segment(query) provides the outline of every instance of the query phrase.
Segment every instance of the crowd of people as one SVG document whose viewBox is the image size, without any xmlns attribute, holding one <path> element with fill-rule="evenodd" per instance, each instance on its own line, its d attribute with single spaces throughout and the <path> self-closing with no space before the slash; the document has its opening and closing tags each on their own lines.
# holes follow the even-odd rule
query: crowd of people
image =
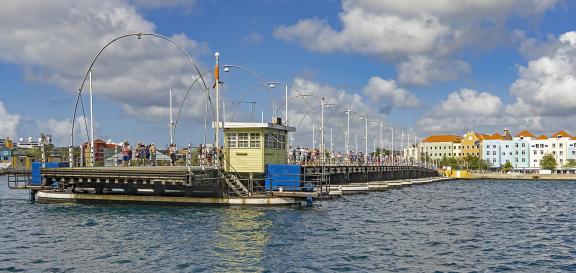
<svg viewBox="0 0 576 273">
<path fill-rule="evenodd" d="M 347 151 L 347 153 L 325 150 L 322 158 L 321 149 L 296 146 L 296 148 L 290 147 L 288 150 L 288 164 L 315 165 L 373 165 L 398 164 L 407 163 L 398 156 L 394 157 L 390 155 L 380 155 L 372 153 L 366 155 L 362 152 Z M 213 166 L 217 159 L 218 164 L 222 166 L 225 160 L 223 146 L 217 148 L 205 145 L 199 145 L 196 149 L 189 145 L 186 151 L 179 153 L 176 144 L 171 144 L 163 151 L 168 157 L 170 166 L 176 166 L 178 159 L 186 158 L 186 164 L 192 164 L 202 166 Z M 139 142 L 133 148 L 127 140 L 122 145 L 122 165 L 125 166 L 137 165 L 142 166 L 157 166 L 159 161 L 157 160 L 158 150 L 154 143 L 145 144 L 144 142 Z M 192 155 L 197 156 L 197 162 L 193 162 Z"/>
<path fill-rule="evenodd" d="M 129 166 L 132 164 L 132 160 L 135 159 L 138 165 L 146 165 L 157 166 L 157 149 L 154 143 L 151 143 L 147 145 L 142 142 L 138 143 L 133 150 L 131 146 L 128 141 L 125 141 L 122 146 L 122 160 L 123 166 Z"/>
<path fill-rule="evenodd" d="M 349 151 L 346 153 L 325 150 L 323 160 L 321 157 L 321 149 L 296 146 L 298 147 L 294 148 L 290 147 L 288 154 L 288 159 L 290 164 L 313 165 L 319 165 L 323 164 L 328 165 L 375 165 L 375 166 L 387 164 L 398 164 L 405 163 L 401 157 L 388 155 L 381 155 L 370 153 L 366 155 L 359 151 L 360 152 Z"/>
</svg>

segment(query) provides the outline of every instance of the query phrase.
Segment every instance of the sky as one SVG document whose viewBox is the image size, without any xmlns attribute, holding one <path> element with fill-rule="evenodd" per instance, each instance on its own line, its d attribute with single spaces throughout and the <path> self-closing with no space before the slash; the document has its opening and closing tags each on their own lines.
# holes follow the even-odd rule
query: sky
<svg viewBox="0 0 576 273">
<path fill-rule="evenodd" d="M 371 146 L 380 140 L 380 126 L 383 130 L 383 143 L 389 144 L 393 125 L 395 138 L 413 141 L 431 134 L 463 134 L 470 129 L 484 133 L 502 132 L 506 128 L 516 131 L 527 129 L 537 134 L 550 134 L 561 129 L 576 135 L 576 16 L 576 2 L 566 0 L 386 0 L 299 1 L 281 0 L 223 1 L 217 0 L 113 0 L 91 1 L 60 0 L 46 1 L 0 1 L 0 137 L 25 138 L 43 133 L 52 134 L 56 145 L 70 145 L 76 97 L 92 60 L 103 47 L 118 36 L 131 33 L 156 33 L 174 40 L 191 58 L 169 41 L 153 36 L 131 36 L 115 41 L 100 54 L 92 68 L 94 126 L 96 138 L 115 141 L 154 142 L 163 145 L 169 142 L 169 90 L 173 89 L 174 117 L 182 105 L 175 131 L 175 142 L 180 145 L 204 143 L 204 117 L 212 121 L 212 108 L 206 109 L 206 92 L 214 99 L 212 68 L 215 63 L 214 52 L 220 52 L 220 63 L 241 66 L 221 73 L 221 93 L 226 121 L 271 121 L 274 112 L 284 119 L 284 86 L 278 83 L 273 89 L 262 82 L 273 81 L 287 84 L 289 88 L 288 117 L 291 126 L 297 127 L 293 145 L 312 146 L 312 126 L 318 141 L 320 122 L 320 96 L 331 106 L 325 109 L 325 138 L 338 147 L 343 145 L 346 129 L 346 109 L 352 110 L 350 142 L 365 145 L 365 116 L 369 119 L 368 142 Z M 77 108 L 74 143 L 87 141 L 87 133 L 84 116 L 89 117 L 88 82 L 82 89 L 84 110 Z M 203 74 L 205 85 L 194 81 L 199 76 L 194 66 Z M 213 131 L 207 130 L 207 143 L 213 139 Z"/>
</svg>

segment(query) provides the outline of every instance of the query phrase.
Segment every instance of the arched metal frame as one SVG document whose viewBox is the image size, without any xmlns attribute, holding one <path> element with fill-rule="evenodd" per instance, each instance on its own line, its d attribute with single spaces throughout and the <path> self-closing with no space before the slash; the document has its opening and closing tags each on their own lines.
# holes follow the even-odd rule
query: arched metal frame
<svg viewBox="0 0 576 273">
<path fill-rule="evenodd" d="M 71 147 L 75 146 L 74 145 L 74 129 L 76 121 L 76 115 L 79 102 L 82 102 L 82 108 L 84 117 L 84 121 L 88 138 L 90 141 L 90 137 L 88 135 L 88 130 L 86 122 L 86 117 L 82 100 L 82 91 L 86 81 L 94 65 L 100 56 L 110 45 L 119 40 L 127 37 L 136 36 L 139 40 L 143 36 L 150 36 L 160 38 L 169 41 L 184 53 L 191 64 L 198 74 L 195 80 L 195 83 L 198 79 L 202 80 L 205 89 L 202 89 L 205 95 L 209 97 L 208 87 L 202 76 L 198 67 L 189 54 L 182 46 L 172 39 L 166 36 L 160 34 L 152 33 L 131 33 L 119 36 L 113 39 L 104 46 L 99 51 L 93 59 L 85 74 L 84 78 L 78 90 L 78 93 L 74 109 L 73 120 L 72 118 L 71 141 Z"/>
</svg>

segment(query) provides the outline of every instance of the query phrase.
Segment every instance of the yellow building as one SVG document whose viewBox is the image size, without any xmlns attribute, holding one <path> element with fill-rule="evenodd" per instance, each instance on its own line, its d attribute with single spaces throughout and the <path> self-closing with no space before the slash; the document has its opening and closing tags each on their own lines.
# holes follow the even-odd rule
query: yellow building
<svg viewBox="0 0 576 273">
<path fill-rule="evenodd" d="M 482 151 L 482 141 L 490 138 L 490 136 L 477 133 L 473 131 L 469 131 L 463 136 L 461 143 L 462 157 L 481 157 Z"/>
<path fill-rule="evenodd" d="M 235 171 L 241 173 L 264 173 L 265 168 L 265 164 L 288 164 L 287 139 L 288 132 L 295 131 L 296 128 L 272 123 L 225 122 L 223 126 L 224 134 L 225 171 Z"/>
</svg>

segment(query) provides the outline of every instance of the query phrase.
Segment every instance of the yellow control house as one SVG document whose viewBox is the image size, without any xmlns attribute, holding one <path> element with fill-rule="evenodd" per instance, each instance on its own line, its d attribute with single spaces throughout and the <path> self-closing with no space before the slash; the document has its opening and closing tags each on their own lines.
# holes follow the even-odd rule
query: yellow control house
<svg viewBox="0 0 576 273">
<path fill-rule="evenodd" d="M 287 156 L 288 132 L 295 131 L 295 128 L 273 123 L 233 122 L 225 122 L 223 126 L 224 133 L 225 171 L 235 171 L 241 173 L 264 173 L 265 168 L 265 164 L 288 164 Z"/>
</svg>

